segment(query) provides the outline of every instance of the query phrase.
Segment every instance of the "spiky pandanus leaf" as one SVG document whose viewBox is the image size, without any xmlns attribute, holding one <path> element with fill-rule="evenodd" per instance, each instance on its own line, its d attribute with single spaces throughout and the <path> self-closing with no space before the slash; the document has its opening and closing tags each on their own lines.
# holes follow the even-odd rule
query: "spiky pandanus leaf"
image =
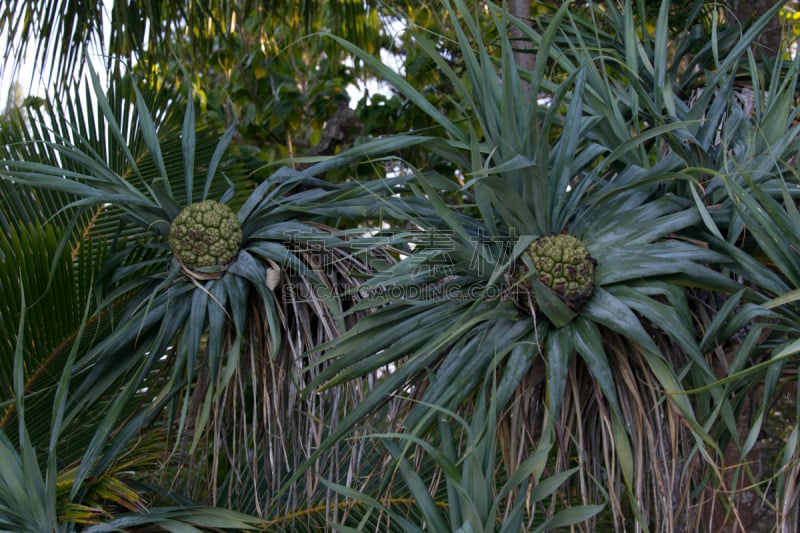
<svg viewBox="0 0 800 533">
<path fill-rule="evenodd" d="M 741 160 L 736 174 L 724 177 L 724 186 L 735 206 L 734 217 L 741 217 L 748 236 L 730 235 L 730 240 L 741 239 L 742 248 L 721 240 L 711 240 L 715 246 L 728 250 L 738 260 L 736 269 L 752 286 L 757 295 L 743 294 L 725 307 L 736 305 L 744 308 L 736 315 L 739 320 L 726 320 L 730 311 L 708 320 L 707 346 L 718 346 L 716 332 L 725 325 L 734 330 L 733 341 L 721 346 L 727 372 L 718 382 L 727 396 L 736 399 L 731 414 L 715 411 L 713 416 L 725 447 L 720 452 L 720 463 L 732 465 L 724 480 L 735 485 L 742 476 L 755 482 L 742 486 L 734 496 L 746 513 L 749 498 L 774 498 L 776 523 L 791 524 L 797 521 L 797 510 L 787 502 L 796 494 L 797 437 L 798 433 L 796 391 L 798 359 L 798 288 L 800 265 L 794 252 L 798 244 L 797 229 L 800 218 L 790 190 L 797 187 L 798 178 L 795 174 L 782 172 L 784 160 L 776 156 L 774 174 L 755 180 L 746 171 L 748 163 L 763 166 L 763 161 Z M 761 306 L 752 306 L 747 300 L 759 302 Z M 727 517 L 729 524 L 734 522 L 734 517 Z M 719 230 L 715 225 L 708 231 Z"/>
<path fill-rule="evenodd" d="M 493 390 L 497 383 L 484 384 L 465 412 L 468 418 L 450 410 L 432 406 L 438 413 L 437 431 L 423 438 L 400 432 L 378 433 L 370 436 L 377 440 L 376 444 L 389 450 L 393 460 L 384 473 L 383 487 L 392 485 L 392 496 L 378 500 L 371 495 L 382 491 L 357 491 L 341 486 L 333 487 L 351 499 L 354 508 L 346 523 L 357 523 L 362 527 L 379 527 L 383 515 L 392 518 L 381 527 L 389 531 L 422 532 L 428 524 L 438 531 L 495 531 L 506 533 L 522 530 L 539 532 L 585 522 L 602 510 L 602 505 L 576 505 L 565 508 L 550 516 L 544 509 L 551 494 L 580 469 L 575 467 L 550 477 L 543 476 L 554 443 L 545 441 L 510 471 L 498 464 L 501 442 L 495 435 L 507 414 L 497 410 L 497 396 Z"/>
</svg>

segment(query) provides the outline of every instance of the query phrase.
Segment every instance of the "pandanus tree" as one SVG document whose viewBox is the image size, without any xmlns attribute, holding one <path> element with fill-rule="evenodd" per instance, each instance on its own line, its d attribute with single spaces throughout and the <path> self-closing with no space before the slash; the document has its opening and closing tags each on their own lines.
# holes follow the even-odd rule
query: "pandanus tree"
<svg viewBox="0 0 800 533">
<path fill-rule="evenodd" d="M 482 25 L 461 2 L 448 7 L 466 73 L 456 70 L 438 47 L 450 46 L 421 31 L 411 38 L 449 82 L 460 121 L 441 113 L 415 88 L 376 62 L 370 63 L 413 102 L 430 113 L 443 133 L 436 151 L 464 181 L 408 163 L 416 196 L 435 209 L 437 216 L 415 211 L 414 203 L 396 217 L 427 235 L 416 242 L 416 253 L 367 285 L 380 293 L 400 295 L 326 348 L 329 365 L 318 377 L 319 384 L 335 385 L 392 361 L 398 368 L 340 425 L 337 434 L 395 394 L 412 400 L 404 424 L 414 439 L 442 439 L 441 410 L 471 412 L 475 390 L 495 375 L 494 400 L 505 411 L 500 470 L 511 476 L 535 448 L 558 443 L 551 467 L 562 471 L 577 463 L 579 480 L 561 495 L 573 503 L 608 500 L 615 529 L 649 527 L 667 531 L 702 528 L 707 524 L 752 528 L 758 514 L 744 503 L 742 458 L 752 450 L 758 431 L 750 429 L 741 391 L 720 367 L 719 354 L 737 350 L 736 368 L 770 357 L 766 343 L 757 350 L 769 311 L 757 305 L 765 300 L 760 283 L 742 282 L 764 272 L 733 244 L 746 230 L 726 190 L 758 173 L 757 190 L 780 190 L 791 170 L 798 133 L 792 122 L 796 61 L 757 64 L 749 46 L 779 9 L 777 5 L 743 35 L 731 27 L 710 44 L 685 31 L 677 43 L 670 40 L 668 3 L 663 4 L 653 34 L 646 34 L 627 3 L 624 10 L 609 6 L 605 21 L 586 33 L 566 3 L 535 30 L 490 5 L 485 13 L 497 26 L 498 41 L 484 42 Z M 537 45 L 534 72 L 518 71 L 505 35 L 512 24 Z M 758 112 L 751 116 L 741 81 L 744 77 L 757 92 Z M 777 524 L 793 523 L 783 493 L 776 502 Z M 547 100 L 537 105 L 527 100 L 521 78 Z M 783 468 L 794 468 L 792 440 L 784 442 Z M 765 70 L 771 77 L 769 94 L 756 80 Z M 771 400 L 755 401 L 763 420 Z M 767 361 L 757 368 L 779 368 Z M 787 347 L 779 361 L 793 354 Z"/>
<path fill-rule="evenodd" d="M 491 2 L 472 8 L 458 1 L 444 3 L 438 33 L 409 24 L 404 42 L 431 68 L 436 94 L 415 86 L 350 40 L 328 33 L 326 40 L 358 59 L 427 117 L 425 132 L 371 139 L 306 168 L 253 173 L 241 151 L 228 149 L 238 138 L 235 124 L 222 131 L 205 128 L 192 94 L 116 78 L 108 91 L 94 75 L 77 101 L 56 102 L 2 128 L 2 294 L 13 313 L 3 314 L 3 401 L 1 452 L 9 465 L 0 492 L 0 517 L 7 528 L 82 527 L 95 530 L 193 526 L 261 530 L 542 531 L 565 527 L 671 531 L 754 527 L 747 501 L 767 501 L 776 528 L 796 524 L 797 421 L 796 404 L 773 406 L 796 382 L 796 264 L 794 250 L 797 133 L 795 95 L 798 62 L 759 58 L 751 46 L 779 5 L 747 29 L 710 27 L 710 38 L 701 38 L 700 3 L 677 32 L 665 1 L 652 28 L 643 22 L 644 2 L 546 10 L 529 25 Z M 517 66 L 508 29 L 535 45 L 533 71 Z M 38 513 L 12 513 L 25 499 L 19 479 L 35 479 Z M 52 335 L 50 306 L 72 309 Z M 369 177 L 337 183 L 322 179 L 333 171 Z M 25 250 L 25 242 L 37 243 L 40 258 Z M 761 449 L 773 464 L 750 460 Z M 47 461 L 37 459 L 33 447 L 48 450 Z"/>
<path fill-rule="evenodd" d="M 69 275 L 78 266 L 89 269 L 89 283 L 59 296 L 89 301 L 96 337 L 67 339 L 79 352 L 70 368 L 71 395 L 65 408 L 68 420 L 80 426 L 79 413 L 95 408 L 97 426 L 81 439 L 76 432 L 65 437 L 72 448 L 86 447 L 73 472 L 71 498 L 81 499 L 85 479 L 98 477 L 141 430 L 163 432 L 170 443 L 160 459 L 168 468 L 139 473 L 166 486 L 178 484 L 193 500 L 218 504 L 234 502 L 254 513 L 269 501 L 272 514 L 278 488 L 335 416 L 326 411 L 355 402 L 369 387 L 353 383 L 330 393 L 330 400 L 303 394 L 305 378 L 297 369 L 306 366 L 311 348 L 338 336 L 360 315 L 346 312 L 359 301 L 358 279 L 392 257 L 352 231 L 340 234 L 324 221 L 354 213 L 367 218 L 388 184 L 334 186 L 312 178 L 313 172 L 281 171 L 260 182 L 247 197 L 235 189 L 251 184 L 226 154 L 233 126 L 214 144 L 197 132 L 193 100 L 173 103 L 184 109 L 181 129 L 170 129 L 168 114 L 159 125 L 149 111 L 146 97 L 134 86 L 106 96 L 94 75 L 94 129 L 78 130 L 54 108 L 49 116 L 55 129 L 37 131 L 38 138 L 7 145 L 3 163 L 9 215 L 8 260 L 22 255 L 21 239 L 42 233 L 54 249 L 53 270 Z M 9 396 L 20 378 L 27 388 L 53 392 L 67 347 L 31 344 L 43 358 L 3 373 Z M 43 219 L 53 208 L 64 220 L 61 238 L 41 220 L 32 226 L 10 217 L 32 207 L 43 211 Z M 13 274 L 11 261 L 3 293 L 11 297 L 21 274 L 25 286 L 43 277 L 41 271 Z M 27 332 L 35 336 L 46 328 L 48 309 L 38 308 L 42 316 Z M 300 490 L 286 501 L 290 512 L 302 506 L 293 500 L 320 497 Z M 51 393 L 38 394 L 41 411 L 54 401 Z M 53 206 L 28 198 L 37 189 Z M 353 159 L 345 153 L 338 163 L 324 164 L 320 172 Z M 381 141 L 379 151 L 396 149 L 398 143 Z M 192 475 L 172 480 L 182 464 Z M 337 461 L 356 455 L 331 449 Z M 6 422 L 14 422 L 14 405 L 6 407 Z M 47 294 L 48 278 L 35 287 Z M 9 125 L 9 135 L 26 125 Z M 86 249 L 94 252 L 81 262 Z"/>
</svg>

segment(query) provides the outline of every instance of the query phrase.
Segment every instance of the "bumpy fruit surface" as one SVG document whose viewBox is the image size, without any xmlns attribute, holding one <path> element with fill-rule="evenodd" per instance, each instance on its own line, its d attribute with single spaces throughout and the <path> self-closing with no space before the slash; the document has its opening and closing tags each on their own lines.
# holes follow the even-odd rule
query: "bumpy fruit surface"
<svg viewBox="0 0 800 533">
<path fill-rule="evenodd" d="M 191 204 L 183 209 L 173 221 L 170 227 L 169 240 L 170 247 L 177 258 L 184 266 L 193 269 L 227 265 L 238 254 L 242 241 L 241 227 L 235 214 L 228 206 L 212 200 L 208 200 Z"/>
<path fill-rule="evenodd" d="M 561 234 L 545 236 L 534 241 L 529 247 L 527 252 L 532 260 L 538 274 L 539 281 L 553 291 L 566 303 L 576 310 L 580 309 L 590 298 L 593 292 L 596 261 L 591 256 L 582 242 L 572 235 Z"/>
</svg>

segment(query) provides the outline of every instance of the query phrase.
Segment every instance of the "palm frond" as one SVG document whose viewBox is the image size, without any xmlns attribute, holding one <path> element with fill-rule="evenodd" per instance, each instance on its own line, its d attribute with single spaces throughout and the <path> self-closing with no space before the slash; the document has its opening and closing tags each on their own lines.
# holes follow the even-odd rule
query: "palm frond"
<svg viewBox="0 0 800 533">
<path fill-rule="evenodd" d="M 0 27 L 6 35 L 8 45 L 0 63 L 0 73 L 15 78 L 19 67 L 32 55 L 34 64 L 39 65 L 39 75 L 60 94 L 65 93 L 72 80 L 81 78 L 85 68 L 96 57 L 105 58 L 105 70 L 118 77 L 126 65 L 151 61 L 175 55 L 193 66 L 208 57 L 221 41 L 229 42 L 232 49 L 237 49 L 236 36 L 249 17 L 258 17 L 265 27 L 264 34 L 273 34 L 271 28 L 287 26 L 293 38 L 300 32 L 311 34 L 324 26 L 361 45 L 371 45 L 376 41 L 381 23 L 375 2 L 319 2 L 312 0 L 289 4 L 271 2 L 265 6 L 245 0 L 218 3 L 204 2 L 187 2 L 164 4 L 147 0 L 132 2 L 79 2 L 72 0 L 52 0 L 42 1 L 14 0 L 5 3 L 0 13 Z M 186 28 L 195 28 L 191 39 L 185 39 Z"/>
</svg>

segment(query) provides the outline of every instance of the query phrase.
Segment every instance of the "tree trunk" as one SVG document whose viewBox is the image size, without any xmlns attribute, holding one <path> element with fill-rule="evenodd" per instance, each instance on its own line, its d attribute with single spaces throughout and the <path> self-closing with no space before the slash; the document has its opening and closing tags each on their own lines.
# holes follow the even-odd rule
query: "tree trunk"
<svg viewBox="0 0 800 533">
<path fill-rule="evenodd" d="M 535 61 L 533 42 L 525 36 L 521 30 L 513 25 L 510 32 L 511 43 L 514 48 L 514 57 L 516 66 L 521 69 L 532 71 L 534 67 Z M 530 24 L 531 20 L 531 4 L 530 0 L 510 0 L 508 3 L 508 10 L 510 14 L 517 18 Z M 522 88 L 526 99 L 530 100 L 530 83 L 523 81 Z"/>
<path fill-rule="evenodd" d="M 774 6 L 777 2 L 774 0 L 732 0 L 728 3 L 733 15 L 732 23 L 737 23 L 746 24 L 749 20 L 757 18 Z M 782 52 L 781 41 L 782 25 L 776 15 L 767 25 L 757 42 L 756 52 L 770 56 L 775 56 Z"/>
</svg>

